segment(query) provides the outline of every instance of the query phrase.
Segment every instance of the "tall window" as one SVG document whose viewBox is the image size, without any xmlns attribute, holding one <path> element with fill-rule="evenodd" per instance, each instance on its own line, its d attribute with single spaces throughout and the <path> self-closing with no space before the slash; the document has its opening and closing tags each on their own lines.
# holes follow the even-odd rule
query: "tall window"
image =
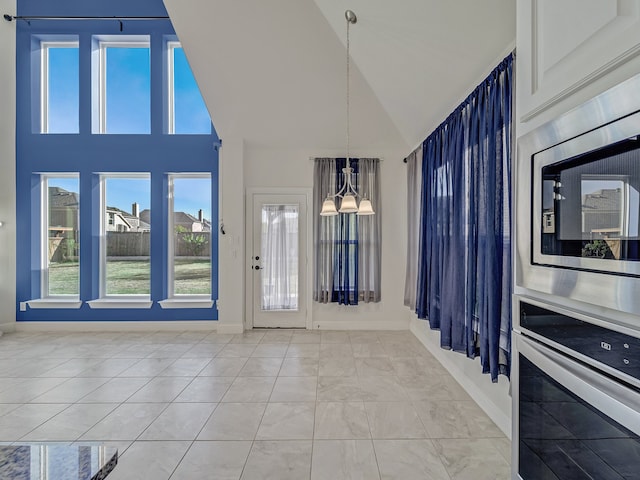
<svg viewBox="0 0 640 480">
<path fill-rule="evenodd" d="M 40 45 L 41 51 L 41 100 L 40 129 L 41 133 L 79 133 L 79 67 L 78 40 L 74 41 L 41 41 Z"/>
<path fill-rule="evenodd" d="M 102 176 L 103 199 L 103 261 L 102 296 L 121 295 L 150 295 L 150 180 L 148 174 L 126 174 L 120 175 L 110 174 Z"/>
<path fill-rule="evenodd" d="M 345 159 L 334 159 L 324 158 L 315 160 L 314 179 L 314 261 L 315 265 L 314 300 L 323 303 L 334 302 L 347 305 L 357 305 L 360 301 L 369 302 L 378 302 L 381 298 L 381 218 L 379 210 L 373 215 L 340 214 L 336 216 L 320 217 L 320 213 L 323 201 L 330 195 L 336 193 L 344 183 L 344 175 L 341 170 L 347 165 Z M 354 170 L 352 181 L 361 196 L 371 200 L 374 210 L 380 205 L 379 159 L 351 159 L 350 165 Z"/>
<path fill-rule="evenodd" d="M 172 289 L 169 296 L 194 295 L 211 295 L 211 237 L 212 233 L 211 216 L 211 174 L 174 174 L 169 176 L 170 230 L 170 282 Z"/>
<path fill-rule="evenodd" d="M 97 46 L 99 61 L 97 65 L 99 80 L 96 94 L 98 106 L 98 133 L 117 134 L 147 134 L 151 132 L 150 112 L 151 92 L 150 86 L 151 82 L 150 55 L 149 40 L 148 36 L 136 36 L 127 41 L 115 40 L 110 37 L 102 37 L 98 36 L 93 38 Z"/>
<path fill-rule="evenodd" d="M 45 11 L 57 19 L 16 23 L 16 186 L 18 243 L 16 249 L 16 312 L 18 321 L 216 320 L 218 235 L 211 235 L 211 225 L 218 225 L 218 139 L 179 43 L 167 48 L 169 39 L 178 41 L 161 0 L 101 3 L 103 19 L 91 20 L 94 2 L 75 2 L 74 17 L 67 17 L 65 2 L 31 0 L 18 3 L 18 15 L 34 17 Z M 196 220 L 175 240 L 174 210 Z M 167 101 L 171 95 L 174 122 L 170 133 Z M 175 176 L 175 197 L 169 198 L 168 177 Z"/>
<path fill-rule="evenodd" d="M 168 76 L 169 80 L 168 99 L 168 134 L 211 134 L 211 119 L 190 67 L 183 49 L 178 41 L 168 41 L 167 45 L 168 57 Z"/>
<path fill-rule="evenodd" d="M 41 177 L 43 213 L 42 255 L 43 264 L 42 287 L 43 297 L 72 296 L 79 297 L 79 227 L 79 179 L 77 174 L 48 174 Z"/>
</svg>

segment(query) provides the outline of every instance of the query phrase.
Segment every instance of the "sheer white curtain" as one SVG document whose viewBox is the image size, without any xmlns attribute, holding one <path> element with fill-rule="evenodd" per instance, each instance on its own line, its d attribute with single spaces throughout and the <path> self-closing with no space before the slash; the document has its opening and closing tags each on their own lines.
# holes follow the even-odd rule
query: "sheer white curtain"
<svg viewBox="0 0 640 480">
<path fill-rule="evenodd" d="M 298 205 L 264 205 L 262 212 L 262 279 L 262 310 L 298 310 L 298 304 L 298 212 Z"/>
<path fill-rule="evenodd" d="M 335 193 L 336 177 L 336 168 L 335 159 L 329 158 L 316 158 L 314 168 L 313 210 L 314 226 L 314 290 L 313 297 L 316 302 L 327 303 L 331 301 L 333 286 L 334 247 L 335 241 L 335 223 L 336 217 L 326 216 L 320 216 L 323 202 L 329 194 Z"/>
<path fill-rule="evenodd" d="M 423 149 L 421 144 L 418 148 L 407 157 L 407 215 L 408 229 L 406 269 L 404 299 L 404 304 L 414 310 L 416 309 L 416 304 L 419 258 L 421 205 L 422 163 Z"/>
<path fill-rule="evenodd" d="M 358 163 L 359 176 L 358 190 L 361 197 L 370 199 L 376 215 L 364 216 L 358 216 L 358 277 L 359 299 L 365 302 L 379 302 L 381 298 L 381 222 L 382 210 L 380 190 L 380 160 L 376 158 L 359 158 Z"/>
</svg>

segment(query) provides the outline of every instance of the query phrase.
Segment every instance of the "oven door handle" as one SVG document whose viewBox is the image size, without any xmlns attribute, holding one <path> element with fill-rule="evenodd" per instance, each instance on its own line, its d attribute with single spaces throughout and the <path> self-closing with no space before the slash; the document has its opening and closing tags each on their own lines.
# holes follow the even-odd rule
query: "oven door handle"
<svg viewBox="0 0 640 480">
<path fill-rule="evenodd" d="M 574 360 L 522 335 L 514 333 L 518 353 L 522 354 L 567 389 L 584 400 L 603 413 L 632 431 L 640 436 L 640 393 L 636 390 L 599 373 Z"/>
</svg>

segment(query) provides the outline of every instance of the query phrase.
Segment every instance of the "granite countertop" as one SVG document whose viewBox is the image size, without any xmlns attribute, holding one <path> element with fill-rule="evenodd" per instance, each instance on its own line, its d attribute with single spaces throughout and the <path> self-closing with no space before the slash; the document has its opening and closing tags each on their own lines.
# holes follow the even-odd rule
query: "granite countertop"
<svg viewBox="0 0 640 480">
<path fill-rule="evenodd" d="M 76 480 L 100 480 L 105 479 L 117 464 L 118 454 L 117 449 L 97 444 L 66 444 L 44 443 L 42 444 L 22 444 L 0 445 L 0 479 L 23 480 L 49 480 L 53 479 Z"/>
</svg>

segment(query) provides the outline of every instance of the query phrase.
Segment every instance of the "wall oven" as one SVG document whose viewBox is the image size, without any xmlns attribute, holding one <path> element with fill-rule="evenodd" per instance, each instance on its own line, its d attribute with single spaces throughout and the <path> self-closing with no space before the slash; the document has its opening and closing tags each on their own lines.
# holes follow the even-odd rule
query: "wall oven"
<svg viewBox="0 0 640 480">
<path fill-rule="evenodd" d="M 598 96 L 574 110 L 520 138 L 518 142 L 516 202 L 516 292 L 535 296 L 538 291 L 549 298 L 560 297 L 577 306 L 586 303 L 611 310 L 611 317 L 640 316 L 640 194 L 640 94 L 640 75 Z"/>
<path fill-rule="evenodd" d="M 529 480 L 640 479 L 640 340 L 634 331 L 621 328 L 612 331 L 602 319 L 557 306 L 542 303 L 534 299 L 517 296 L 514 303 L 514 371 L 518 373 L 513 379 L 513 440 L 512 463 L 514 479 Z"/>
</svg>

